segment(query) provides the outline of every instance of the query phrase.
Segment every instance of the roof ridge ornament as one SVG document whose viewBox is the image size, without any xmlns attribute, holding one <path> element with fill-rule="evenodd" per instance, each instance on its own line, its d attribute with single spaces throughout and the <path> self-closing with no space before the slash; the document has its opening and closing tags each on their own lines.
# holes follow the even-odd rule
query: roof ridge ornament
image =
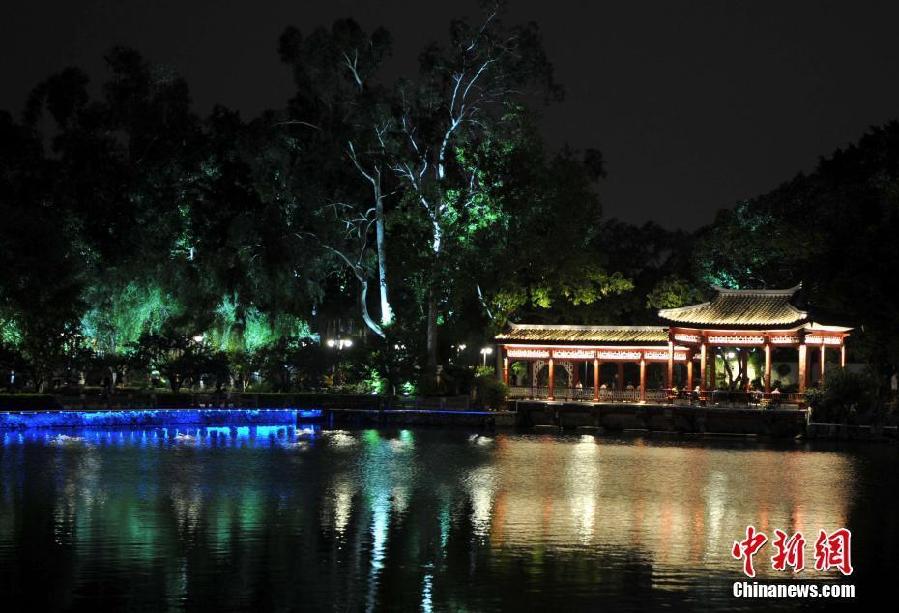
<svg viewBox="0 0 899 613">
<path fill-rule="evenodd" d="M 802 288 L 801 280 L 798 284 L 790 288 L 778 289 L 738 289 L 726 288 L 718 286 L 711 286 L 718 294 L 733 295 L 761 295 L 780 296 L 787 295 L 792 296 Z"/>
<path fill-rule="evenodd" d="M 585 331 L 648 331 L 667 330 L 667 326 L 649 325 L 603 325 L 581 324 L 534 324 L 507 322 L 512 329 L 527 330 L 545 330 L 549 331 L 556 330 Z"/>
</svg>

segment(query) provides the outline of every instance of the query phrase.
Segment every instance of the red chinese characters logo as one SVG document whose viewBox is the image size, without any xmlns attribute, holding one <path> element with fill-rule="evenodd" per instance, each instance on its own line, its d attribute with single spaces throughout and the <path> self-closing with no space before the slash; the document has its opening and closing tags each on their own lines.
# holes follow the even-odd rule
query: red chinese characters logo
<svg viewBox="0 0 899 613">
<path fill-rule="evenodd" d="M 822 529 L 815 544 L 815 570 L 824 570 L 837 569 L 844 575 L 850 575 L 853 571 L 851 560 L 851 532 L 846 529 L 839 529 L 829 536 Z"/>
<path fill-rule="evenodd" d="M 750 577 L 755 577 L 755 570 L 753 566 L 753 557 L 758 550 L 767 542 L 767 536 L 760 532 L 756 532 L 754 527 L 750 525 L 746 530 L 746 538 L 742 541 L 735 541 L 732 550 L 732 554 L 734 558 L 743 560 L 744 564 L 744 573 Z"/>
<path fill-rule="evenodd" d="M 772 567 L 774 570 L 783 571 L 790 567 L 796 572 L 802 571 L 804 567 L 804 547 L 805 541 L 800 531 L 789 538 L 782 530 L 775 529 L 775 539 L 772 544 L 778 552 L 771 558 L 772 562 Z"/>
<path fill-rule="evenodd" d="M 851 531 L 842 527 L 828 535 L 824 530 L 820 531 L 814 546 L 815 569 L 819 571 L 838 570 L 845 575 L 850 575 L 853 571 L 851 560 Z M 771 558 L 771 566 L 773 570 L 800 572 L 805 568 L 804 550 L 806 542 L 801 532 L 797 532 L 791 536 L 779 529 L 775 529 L 772 544 L 775 551 Z M 732 550 L 732 557 L 743 561 L 743 572 L 749 577 L 756 577 L 753 558 L 768 541 L 768 536 L 749 525 L 746 530 L 746 538 L 740 541 L 735 541 Z"/>
</svg>

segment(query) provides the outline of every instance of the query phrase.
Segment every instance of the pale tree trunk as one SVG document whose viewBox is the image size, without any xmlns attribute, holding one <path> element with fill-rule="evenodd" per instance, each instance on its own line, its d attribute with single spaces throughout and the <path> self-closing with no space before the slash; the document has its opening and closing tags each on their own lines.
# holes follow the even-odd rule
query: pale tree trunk
<svg viewBox="0 0 899 613">
<path fill-rule="evenodd" d="M 364 323 L 376 334 L 384 339 L 385 335 L 382 327 L 376 323 L 369 313 L 367 303 L 368 280 L 363 277 L 359 276 L 358 279 L 360 283 L 360 299 L 362 315 Z"/>
<path fill-rule="evenodd" d="M 381 321 L 381 327 L 387 327 L 393 323 L 394 315 L 389 301 L 388 290 L 386 245 L 384 199 L 380 185 L 380 172 L 377 173 L 378 181 L 374 185 L 374 189 L 376 209 L 376 243 L 378 259 L 379 288 Z"/>
<path fill-rule="evenodd" d="M 722 350 L 721 352 L 716 352 L 718 356 L 722 358 L 722 360 L 727 377 L 728 381 L 728 388 L 733 390 L 734 386 L 734 375 L 726 356 L 726 351 Z"/>
<path fill-rule="evenodd" d="M 360 295 L 359 302 L 363 321 L 370 330 L 382 338 L 386 337 L 384 330 L 371 316 L 369 312 L 367 303 L 368 281 L 366 274 L 360 263 L 354 263 L 341 251 L 325 243 L 324 247 L 342 259 L 347 266 L 351 269 L 360 285 Z"/>
<path fill-rule="evenodd" d="M 394 315 L 389 301 L 386 244 L 386 223 L 384 207 L 384 195 L 382 191 L 382 176 L 381 169 L 376 163 L 371 171 L 367 170 L 362 164 L 357 156 L 353 142 L 348 142 L 348 155 L 358 171 L 371 185 L 374 203 L 376 239 L 376 247 L 378 263 L 378 279 L 380 310 L 380 326 L 369 315 L 365 301 L 367 290 L 367 283 L 366 274 L 361 265 L 361 253 L 359 260 L 355 263 L 337 249 L 329 248 L 340 256 L 352 269 L 362 285 L 362 309 L 363 319 L 368 327 L 380 337 L 385 338 L 384 328 L 392 324 L 394 319 Z M 367 233 L 367 226 L 363 231 Z"/>
</svg>

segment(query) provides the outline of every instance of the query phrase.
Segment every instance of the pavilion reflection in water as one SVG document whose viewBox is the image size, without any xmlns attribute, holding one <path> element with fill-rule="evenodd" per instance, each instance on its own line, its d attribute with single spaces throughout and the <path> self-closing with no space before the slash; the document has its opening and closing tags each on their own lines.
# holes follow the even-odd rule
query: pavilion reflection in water
<svg viewBox="0 0 899 613">
<path fill-rule="evenodd" d="M 40 562 L 61 579 L 52 590 L 89 583 L 104 563 L 131 577 L 128 590 L 141 590 L 145 602 L 163 607 L 201 597 L 207 606 L 245 605 L 262 583 L 274 606 L 287 606 L 303 594 L 323 594 L 336 604 L 353 610 L 391 601 L 428 610 L 434 598 L 445 608 L 489 596 L 498 582 L 539 584 L 550 600 L 553 586 L 566 590 L 578 584 L 586 598 L 605 588 L 617 594 L 631 581 L 670 591 L 712 573 L 739 577 L 729 549 L 750 523 L 765 532 L 833 530 L 846 525 L 856 479 L 852 457 L 841 453 L 762 449 L 751 443 L 673 443 L 581 437 L 400 431 L 267 432 L 221 445 L 209 436 L 155 438 L 143 432 L 103 435 L 54 447 L 32 438 L 4 437 L 0 477 L 0 550 L 14 550 L 50 540 L 66 554 Z M 25 486 L 48 492 L 25 516 L 17 504 Z M 760 577 L 774 573 L 759 563 Z M 821 576 L 804 570 L 804 578 Z"/>
<path fill-rule="evenodd" d="M 603 552 L 616 557 L 641 559 L 656 569 L 702 569 L 729 574 L 739 570 L 730 554 L 734 540 L 740 538 L 750 524 L 772 536 L 776 528 L 791 534 L 800 531 L 813 539 L 821 529 L 831 531 L 848 525 L 848 501 L 852 498 L 854 467 L 845 454 L 731 446 L 649 444 L 639 439 L 625 443 L 613 443 L 588 435 L 561 440 L 551 436 L 520 437 L 501 434 L 494 436 L 473 435 L 468 444 L 481 450 L 481 461 L 463 470 L 458 483 L 437 483 L 430 495 L 436 498 L 437 510 L 431 519 L 433 531 L 427 534 L 432 565 L 444 558 L 451 531 L 467 534 L 496 555 L 569 554 L 573 552 Z M 363 517 L 372 537 L 371 570 L 380 572 L 389 538 L 409 539 L 399 534 L 416 504 L 406 500 L 424 495 L 411 480 L 415 474 L 433 474 L 410 446 L 404 451 L 395 447 L 376 463 L 383 478 L 370 483 L 358 481 L 356 468 L 336 475 L 330 489 L 336 493 L 323 521 L 342 534 L 353 517 Z M 763 556 L 759 564 L 759 576 L 786 577 L 769 569 Z M 373 458 L 392 445 L 387 439 L 374 443 Z M 806 570 L 804 577 L 822 575 Z"/>
</svg>

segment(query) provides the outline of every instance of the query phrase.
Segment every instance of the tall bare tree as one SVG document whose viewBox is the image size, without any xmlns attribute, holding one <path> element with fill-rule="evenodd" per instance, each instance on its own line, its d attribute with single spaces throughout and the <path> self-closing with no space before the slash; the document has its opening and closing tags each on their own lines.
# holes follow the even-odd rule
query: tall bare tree
<svg viewBox="0 0 899 613">
<path fill-rule="evenodd" d="M 462 19 L 451 22 L 449 46 L 430 45 L 421 56 L 421 70 L 418 80 L 399 83 L 396 128 L 399 133 L 398 146 L 391 154 L 391 168 L 402 181 L 425 217 L 429 236 L 431 268 L 427 288 L 427 349 L 429 366 L 433 368 L 438 364 L 439 274 L 448 234 L 460 217 L 476 215 L 482 190 L 483 176 L 478 167 L 465 162 L 464 151 L 497 130 L 515 104 L 536 96 L 559 96 L 560 90 L 553 80 L 551 67 L 544 53 L 536 23 L 506 28 L 501 19 L 501 4 L 495 4 L 489 7 L 480 23 L 474 24 Z"/>
<path fill-rule="evenodd" d="M 328 172 L 331 179 L 347 176 L 348 169 L 358 177 L 357 184 L 347 188 L 346 180 L 331 181 L 340 188 L 317 195 L 326 203 L 320 208 L 340 230 L 324 237 L 321 231 L 300 233 L 305 237 L 313 236 L 321 241 L 324 248 L 347 266 L 359 283 L 362 318 L 368 328 L 382 338 L 395 319 L 389 297 L 385 201 L 388 195 L 384 186 L 385 164 L 382 152 L 387 148 L 384 139 L 390 122 L 384 113 L 385 92 L 374 80 L 390 50 L 390 35 L 380 28 L 367 35 L 353 20 L 337 20 L 330 30 L 318 29 L 305 39 L 296 28 L 288 28 L 281 37 L 280 50 L 282 60 L 292 66 L 298 91 L 288 110 L 288 118 L 277 124 L 305 130 L 308 142 L 318 142 L 306 152 L 332 165 Z M 369 313 L 368 290 L 373 276 L 378 280 L 380 317 L 376 319 Z M 372 247 L 376 255 L 374 267 L 369 264 Z M 369 240 L 373 230 L 375 241 Z"/>
</svg>

